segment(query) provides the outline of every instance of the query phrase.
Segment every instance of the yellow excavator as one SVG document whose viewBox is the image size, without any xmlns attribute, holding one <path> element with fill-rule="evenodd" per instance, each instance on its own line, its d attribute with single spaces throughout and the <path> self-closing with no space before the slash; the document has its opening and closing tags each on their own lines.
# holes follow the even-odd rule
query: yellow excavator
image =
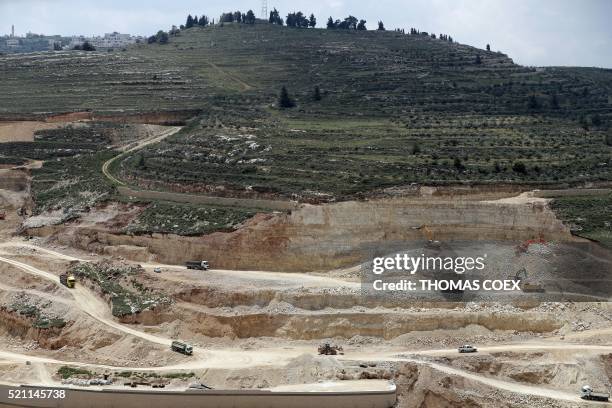
<svg viewBox="0 0 612 408">
<path fill-rule="evenodd" d="M 431 229 L 426 225 L 423 225 L 417 228 L 422 234 L 426 240 L 427 240 L 425 244 L 425 248 L 430 249 L 440 250 L 441 246 L 441 245 L 440 241 L 434 240 L 434 231 Z"/>
</svg>

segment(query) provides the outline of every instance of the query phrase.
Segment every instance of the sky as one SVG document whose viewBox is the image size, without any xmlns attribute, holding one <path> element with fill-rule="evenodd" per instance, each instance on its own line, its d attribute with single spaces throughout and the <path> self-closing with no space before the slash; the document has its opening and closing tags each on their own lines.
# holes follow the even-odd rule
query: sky
<svg viewBox="0 0 612 408">
<path fill-rule="evenodd" d="M 318 27 L 324 26 L 328 17 L 343 18 L 350 14 L 368 21 L 367 28 L 374 29 L 378 20 L 382 20 L 387 29 L 416 27 L 422 31 L 450 34 L 458 42 L 483 48 L 489 43 L 492 50 L 508 54 L 516 63 L 532 66 L 592 66 L 612 68 L 612 0 L 379 0 L 373 1 L 349 0 L 267 0 L 269 9 L 276 7 L 283 17 L 290 11 L 301 11 L 307 14 L 314 13 L 318 20 Z M 115 31 L 140 35 L 150 35 L 159 30 L 182 24 L 189 13 L 197 15 L 205 14 L 217 20 L 222 11 L 252 9 L 259 17 L 263 0 L 208 1 L 181 0 L 0 0 L 0 35 L 9 33 L 14 23 L 16 35 L 23 35 L 27 32 L 69 35 L 97 35 Z"/>
</svg>

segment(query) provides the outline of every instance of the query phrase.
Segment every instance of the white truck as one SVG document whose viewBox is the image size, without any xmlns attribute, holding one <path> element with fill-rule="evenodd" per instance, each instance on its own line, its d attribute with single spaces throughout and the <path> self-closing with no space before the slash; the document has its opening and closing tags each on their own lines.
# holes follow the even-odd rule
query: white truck
<svg viewBox="0 0 612 408">
<path fill-rule="evenodd" d="M 591 386 L 589 385 L 584 385 L 581 389 L 581 399 L 587 400 L 600 401 L 608 401 L 610 397 L 609 393 L 594 392 Z"/>
<path fill-rule="evenodd" d="M 171 349 L 176 352 L 181 353 L 185 355 L 192 355 L 193 353 L 193 346 L 187 343 L 180 341 L 172 341 L 171 345 Z"/>
<path fill-rule="evenodd" d="M 203 270 L 207 270 L 209 269 L 209 265 L 208 261 L 203 260 L 201 261 L 187 261 L 185 264 L 186 268 L 189 269 Z"/>
<path fill-rule="evenodd" d="M 463 345 L 459 347 L 458 348 L 458 352 L 461 353 L 472 353 L 477 352 L 477 348 L 474 347 L 470 345 Z"/>
</svg>

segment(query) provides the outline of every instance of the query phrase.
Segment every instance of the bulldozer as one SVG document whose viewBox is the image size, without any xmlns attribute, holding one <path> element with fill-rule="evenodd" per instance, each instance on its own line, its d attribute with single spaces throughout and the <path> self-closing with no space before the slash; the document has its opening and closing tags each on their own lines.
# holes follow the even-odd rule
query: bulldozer
<svg viewBox="0 0 612 408">
<path fill-rule="evenodd" d="M 533 281 L 528 278 L 527 270 L 525 268 L 521 268 L 516 272 L 515 276 L 510 276 L 507 278 L 508 280 L 519 281 L 519 286 L 522 291 L 528 293 L 532 292 L 539 293 L 545 292 L 545 290 L 542 286 L 541 283 Z"/>
<path fill-rule="evenodd" d="M 323 343 L 325 344 L 321 344 L 318 348 L 318 353 L 321 355 L 338 355 L 338 354 L 342 355 L 344 354 L 342 346 L 332 345 L 329 343 Z"/>
</svg>

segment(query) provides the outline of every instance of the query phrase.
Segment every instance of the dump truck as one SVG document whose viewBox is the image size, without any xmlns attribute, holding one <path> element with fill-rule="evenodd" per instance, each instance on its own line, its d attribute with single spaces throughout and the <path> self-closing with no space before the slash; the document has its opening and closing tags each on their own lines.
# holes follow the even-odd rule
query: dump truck
<svg viewBox="0 0 612 408">
<path fill-rule="evenodd" d="M 59 276 L 60 283 L 65 286 L 69 288 L 74 288 L 75 286 L 76 281 L 75 277 L 71 274 L 64 273 Z"/>
<path fill-rule="evenodd" d="M 608 401 L 610 397 L 610 393 L 594 392 L 592 388 L 592 387 L 588 385 L 584 385 L 581 389 L 581 399 L 587 400 L 600 401 Z"/>
<path fill-rule="evenodd" d="M 185 266 L 189 269 L 203 270 L 207 270 L 209 269 L 209 265 L 208 261 L 207 261 L 201 260 L 203 261 L 186 261 Z"/>
<path fill-rule="evenodd" d="M 181 341 L 173 341 L 171 344 L 171 349 L 174 351 L 187 355 L 192 355 L 193 353 L 193 349 L 192 345 L 189 344 Z"/>
<path fill-rule="evenodd" d="M 323 343 L 325 344 L 321 344 L 318 348 L 318 353 L 321 355 L 339 355 L 337 354 L 343 355 L 343 349 L 341 346 L 333 345 L 329 344 L 331 343 Z"/>
</svg>

